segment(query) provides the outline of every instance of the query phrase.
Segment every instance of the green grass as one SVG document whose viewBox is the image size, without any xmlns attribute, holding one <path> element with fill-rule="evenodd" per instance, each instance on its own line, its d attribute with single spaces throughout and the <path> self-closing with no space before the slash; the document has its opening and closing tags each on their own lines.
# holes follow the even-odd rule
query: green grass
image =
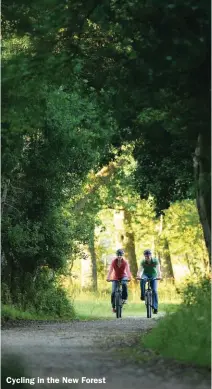
<svg viewBox="0 0 212 389">
<path fill-rule="evenodd" d="M 83 294 L 74 300 L 74 304 L 76 315 L 79 319 L 89 319 L 93 320 L 98 318 L 101 319 L 110 319 L 114 318 L 114 313 L 112 312 L 110 300 L 110 295 L 103 299 L 94 295 L 87 295 Z M 144 302 L 134 302 L 129 297 L 128 304 L 124 305 L 123 312 L 123 317 L 137 316 L 141 316 L 146 317 L 146 310 Z M 171 312 L 175 311 L 178 305 L 177 303 L 173 304 L 169 304 L 166 302 L 160 304 L 160 313 Z"/>
<path fill-rule="evenodd" d="M 200 366 L 211 367 L 211 332 L 210 299 L 202 299 L 201 303 L 189 306 L 181 305 L 173 315 L 167 315 L 164 319 L 160 321 L 157 327 L 155 328 L 141 340 L 142 345 L 148 348 L 151 348 L 165 357 L 171 358 L 182 362 L 195 364 Z"/>
<path fill-rule="evenodd" d="M 1 320 L 4 322 L 10 320 L 69 320 L 73 318 L 69 316 L 58 317 L 52 316 L 54 315 L 39 314 L 33 310 L 31 311 L 28 310 L 24 311 L 14 306 L 4 305 L 2 303 L 1 310 Z"/>
<path fill-rule="evenodd" d="M 115 316 L 111 309 L 110 298 L 110 294 L 106 297 L 100 298 L 93 294 L 83 294 L 74 299 L 74 308 L 76 313 L 75 317 L 66 316 L 60 317 L 56 317 L 52 315 L 40 314 L 31 310 L 24 311 L 14 306 L 2 305 L 1 316 L 3 321 L 12 320 L 72 320 L 76 319 L 84 321 L 87 320 L 101 320 L 99 319 L 109 320 L 113 319 Z M 123 317 L 138 316 L 146 316 L 145 306 L 143 302 L 133 302 L 130 298 L 128 304 L 124 306 L 123 311 Z M 171 312 L 175 311 L 178 304 L 160 303 L 160 312 Z"/>
<path fill-rule="evenodd" d="M 17 319 L 28 320 L 43 319 L 45 318 L 33 312 L 25 311 L 23 311 L 13 306 L 6 305 L 2 305 L 1 312 L 1 317 L 3 320 L 7 320 L 11 319 L 13 320 Z"/>
<path fill-rule="evenodd" d="M 99 289 L 98 293 L 93 293 L 89 290 L 85 291 L 81 290 L 79 285 L 77 284 L 73 287 L 67 288 L 69 294 L 74 304 L 74 308 L 79 319 L 89 319 L 93 320 L 98 318 L 109 319 L 115 318 L 113 313 L 112 313 L 110 301 L 111 285 L 103 281 L 99 283 Z M 181 301 L 178 294 L 176 292 L 174 285 L 169 282 L 164 281 L 159 287 L 159 311 L 162 313 L 169 311 L 170 312 L 174 312 Z M 140 287 L 138 282 L 129 284 L 129 293 L 128 304 L 123 307 L 123 317 L 136 316 L 146 316 L 145 304 L 140 301 Z"/>
<path fill-rule="evenodd" d="M 3 305 L 2 308 L 2 319 L 5 320 L 11 319 L 38 320 L 70 320 L 74 319 L 83 320 L 95 320 L 102 319 L 109 320 L 113 319 L 115 315 L 112 313 L 110 301 L 111 285 L 103 281 L 99 283 L 99 289 L 98 293 L 94 293 L 88 290 L 83 292 L 78 284 L 71 288 L 66 288 L 72 305 L 74 305 L 74 315 L 64 315 L 65 309 L 62 312 L 61 317 L 55 316 L 53 313 L 51 316 L 51 311 L 45 313 L 39 312 L 41 313 L 35 312 L 34 308 L 27 308 L 25 312 L 15 306 Z M 145 306 L 143 302 L 141 302 L 139 298 L 140 294 L 140 288 L 138 283 L 132 284 L 129 287 L 129 295 L 128 304 L 123 307 L 123 317 L 138 316 L 146 316 Z M 180 301 L 173 285 L 172 284 L 163 282 L 159 288 L 159 297 L 160 301 L 159 308 L 159 312 L 175 311 Z M 48 303 L 53 305 L 52 300 Z"/>
</svg>

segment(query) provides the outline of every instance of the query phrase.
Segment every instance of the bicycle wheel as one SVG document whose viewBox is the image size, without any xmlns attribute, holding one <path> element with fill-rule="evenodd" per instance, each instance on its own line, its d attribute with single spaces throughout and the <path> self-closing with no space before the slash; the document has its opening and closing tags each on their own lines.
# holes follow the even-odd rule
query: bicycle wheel
<svg viewBox="0 0 212 389">
<path fill-rule="evenodd" d="M 147 318 L 151 318 L 152 312 L 152 296 L 151 292 L 147 292 L 146 301 L 147 317 Z"/>
<path fill-rule="evenodd" d="M 121 318 L 122 310 L 122 301 L 119 293 L 117 293 L 116 296 L 115 304 L 116 306 L 116 316 L 117 318 Z"/>
</svg>

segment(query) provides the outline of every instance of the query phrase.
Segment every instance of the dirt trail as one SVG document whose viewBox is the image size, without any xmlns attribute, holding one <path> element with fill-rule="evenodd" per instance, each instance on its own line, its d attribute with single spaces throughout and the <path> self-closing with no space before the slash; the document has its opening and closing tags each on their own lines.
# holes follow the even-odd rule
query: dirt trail
<svg viewBox="0 0 212 389">
<path fill-rule="evenodd" d="M 22 361 L 26 367 L 23 377 L 35 377 L 35 385 L 28 383 L 26 387 L 46 388 L 77 388 L 128 389 L 189 389 L 193 388 L 200 389 L 210 389 L 210 375 L 207 371 L 190 367 L 183 367 L 179 364 L 165 361 L 161 358 L 147 362 L 139 363 L 123 360 L 120 350 L 122 346 L 132 345 L 131 350 L 139 335 L 157 324 L 157 319 L 136 318 L 131 317 L 122 319 L 61 323 L 50 323 L 34 322 L 2 330 L 2 355 L 3 359 L 13 352 Z M 102 379 L 103 383 L 82 383 L 82 377 Z M 59 378 L 60 383 L 47 383 L 47 377 Z M 67 383 L 67 379 L 79 379 L 79 383 Z M 43 378 L 46 383 L 37 383 L 37 377 Z M 2 384 L 3 389 L 15 386 Z"/>
</svg>

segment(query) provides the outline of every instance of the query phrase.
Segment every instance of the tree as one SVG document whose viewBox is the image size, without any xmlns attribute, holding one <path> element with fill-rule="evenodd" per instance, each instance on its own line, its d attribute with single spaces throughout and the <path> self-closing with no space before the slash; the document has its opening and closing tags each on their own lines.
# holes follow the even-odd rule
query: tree
<svg viewBox="0 0 212 389">
<path fill-rule="evenodd" d="M 44 12 L 42 22 L 38 23 L 43 9 L 41 4 L 27 4 L 20 2 L 18 7 L 12 3 L 3 9 L 3 27 L 4 43 L 2 61 L 3 66 L 2 89 L 3 100 L 2 119 L 2 167 L 2 249 L 4 261 L 3 278 L 15 295 L 15 284 L 21 283 L 27 271 L 34 275 L 40 266 L 45 264 L 56 270 L 60 270 L 65 264 L 73 245 L 70 236 L 70 228 L 63 215 L 63 208 L 69 198 L 80 192 L 82 183 L 91 167 L 97 170 L 103 150 L 108 153 L 110 135 L 115 131 L 115 123 L 110 112 L 103 113 L 101 98 L 79 81 L 77 59 L 72 63 L 74 71 L 66 75 L 57 68 L 64 65 L 64 57 L 55 55 L 55 40 L 51 38 L 53 25 L 49 30 L 48 17 L 52 13 Z M 48 29 L 45 39 L 48 43 L 44 49 L 45 44 L 40 44 Z"/>
<path fill-rule="evenodd" d="M 124 219 L 125 231 L 126 237 L 124 243 L 125 250 L 127 254 L 128 260 L 129 258 L 130 269 L 133 276 L 134 277 L 136 277 L 138 269 L 136 256 L 135 241 L 135 237 L 132 224 L 132 219 L 133 215 L 126 209 L 124 209 Z"/>
<path fill-rule="evenodd" d="M 143 163 L 146 151 L 150 150 L 148 163 L 151 180 L 146 181 L 145 170 L 141 194 L 151 193 L 155 195 L 159 213 L 173 201 L 194 196 L 193 187 L 197 186 L 196 198 L 209 256 L 211 252 L 209 236 L 210 224 L 210 123 L 210 34 L 209 3 L 204 0 L 201 4 L 191 1 L 186 3 L 169 4 L 163 1 L 155 3 L 149 2 L 131 2 L 127 0 L 120 4 L 116 0 L 109 4 L 106 2 L 92 13 L 88 22 L 79 38 L 79 47 L 82 53 L 90 58 L 83 69 L 89 84 L 99 91 L 103 90 L 110 97 L 109 104 L 119 125 L 119 130 L 113 138 L 113 144 L 118 146 L 125 141 L 136 141 L 138 145 L 135 155 L 138 160 L 138 175 L 143 176 Z M 204 162 L 201 156 L 201 179 L 200 168 L 196 169 L 196 175 L 194 179 L 193 156 L 199 139 L 202 139 L 201 143 L 204 150 Z M 94 61 L 102 75 L 101 80 L 93 71 Z M 97 45 L 92 41 L 98 36 Z M 169 186 L 165 183 L 168 174 Z M 154 141 L 156 136 L 161 144 Z M 139 181 L 137 187 L 142 187 Z M 171 163 L 170 169 L 166 166 Z"/>
<path fill-rule="evenodd" d="M 8 279 L 29 271 L 33 273 L 43 260 L 54 269 L 62 268 L 76 239 L 76 221 L 73 216 L 69 218 L 70 225 L 65 226 L 63 211 L 69 199 L 81 201 L 81 190 L 91 169 L 94 175 L 105 166 L 109 167 L 104 181 L 111 185 L 116 158 L 122 151 L 122 146 L 129 143 L 135 146 L 134 153 L 137 163 L 137 174 L 124 183 L 128 188 L 128 194 L 120 188 L 121 177 L 117 177 L 116 187 L 109 189 L 112 206 L 124 208 L 133 218 L 136 209 L 132 185 L 139 190 L 141 198 L 146 199 L 153 194 L 158 215 L 177 200 L 196 198 L 209 256 L 211 252 L 210 243 L 210 105 L 210 35 L 209 4 L 205 1 L 170 4 L 162 0 L 158 3 L 123 0 L 121 4 L 117 0 L 100 2 L 93 0 L 84 2 L 68 1 L 64 4 L 56 0 L 47 0 L 40 2 L 20 0 L 16 4 L 10 1 L 3 7 L 2 28 L 4 39 L 2 51 L 3 76 L 2 81 L 2 167 L 2 251 Z M 102 178 L 96 178 L 93 189 L 101 188 Z M 99 205 L 87 217 L 92 224 Z M 89 235 L 85 228 L 85 238 L 89 240 Z"/>
</svg>

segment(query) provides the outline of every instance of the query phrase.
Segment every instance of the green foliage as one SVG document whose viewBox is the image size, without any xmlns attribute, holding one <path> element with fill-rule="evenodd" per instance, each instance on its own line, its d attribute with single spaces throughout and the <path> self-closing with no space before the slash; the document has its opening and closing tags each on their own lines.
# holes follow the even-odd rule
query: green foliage
<svg viewBox="0 0 212 389">
<path fill-rule="evenodd" d="M 190 306 L 199 304 L 200 297 L 200 293 L 204 296 L 205 300 L 206 300 L 210 301 L 211 297 L 211 281 L 209 277 L 203 277 L 197 278 L 193 277 L 191 281 L 191 279 L 187 280 L 186 286 L 181 290 L 182 298 L 182 303 L 189 307 Z"/>
<path fill-rule="evenodd" d="M 39 285 L 39 289 L 34 299 L 32 302 L 35 307 L 36 311 L 41 314 L 48 316 L 64 318 L 66 317 L 73 318 L 75 317 L 74 309 L 71 303 L 68 299 L 65 292 L 62 288 L 52 286 L 48 284 L 48 288 L 46 289 L 46 293 L 43 293 L 42 285 Z"/>
<path fill-rule="evenodd" d="M 201 279 L 195 286 L 190 283 L 185 290 L 184 295 L 184 302 L 179 307 L 176 312 L 165 317 L 151 333 L 145 337 L 144 342 L 145 346 L 156 350 L 166 357 L 178 360 L 187 363 L 192 363 L 197 365 L 211 367 L 211 286 L 208 279 Z"/>
<path fill-rule="evenodd" d="M 3 273 L 4 281 L 9 283 L 9 290 L 14 289 L 14 282 L 20 283 L 26 271 L 35 274 L 40 265 L 46 264 L 55 271 L 64 268 L 69 255 L 74 249 L 74 242 L 78 237 L 78 231 L 72 228 L 74 223 L 73 218 L 65 216 L 63 210 L 71 196 L 75 196 L 80 193 L 83 181 L 91 168 L 96 168 L 100 162 L 102 150 L 107 154 L 111 135 L 115 130 L 115 122 L 109 110 L 104 110 L 104 96 L 97 96 L 86 82 L 81 82 L 80 75 L 81 59 L 71 59 L 68 68 L 68 74 L 62 70 L 67 57 L 60 44 L 58 46 L 53 36 L 63 39 L 59 32 L 62 13 L 67 11 L 62 7 L 57 7 L 57 15 L 52 11 L 47 12 L 41 3 L 28 5 L 22 2 L 19 8 L 11 4 L 3 10 L 3 28 L 5 36 L 2 55 L 3 73 L 2 79 L 4 102 L 3 108 L 2 155 L 3 162 L 2 179 L 2 190 L 4 211 L 2 221 L 2 250 L 4 254 Z M 19 11 L 27 8 L 24 18 Z"/>
<path fill-rule="evenodd" d="M 116 0 L 110 3 L 82 2 L 75 0 L 65 5 L 57 0 L 33 1 L 29 3 L 23 0 L 17 4 L 10 2 L 3 8 L 2 23 L 4 39 L 2 50 L 2 224 L 3 282 L 8 284 L 12 300 L 16 296 L 12 291 L 15 283 L 21 284 L 26 272 L 34 276 L 41 265 L 46 264 L 54 270 L 63 271 L 68 259 L 73 259 L 81 243 L 89 244 L 96 225 L 102 224 L 97 212 L 106 207 L 125 207 L 133 217 L 133 228 L 137 240 L 143 239 L 138 248 L 139 255 L 145 245 L 154 244 L 156 224 L 154 210 L 159 214 L 176 201 L 194 198 L 193 157 L 199 131 L 204 139 L 204 175 L 200 185 L 209 196 L 210 135 L 208 130 L 210 121 L 209 95 L 210 71 L 210 40 L 208 3 L 191 1 L 186 3 L 168 4 L 162 0 L 160 4 L 124 1 L 120 5 Z M 176 239 L 186 244 L 186 254 L 195 262 L 202 254 L 202 233 L 195 214 L 194 220 L 187 223 L 181 234 L 177 226 L 172 224 L 175 234 L 169 233 L 174 254 L 181 250 Z M 92 175 L 112 160 L 116 163 L 128 142 L 136 160 L 126 152 L 124 167 L 105 184 L 104 188 L 88 195 L 86 186 L 92 184 Z M 76 201 L 87 196 L 86 207 L 77 212 L 75 208 Z M 180 223 L 189 216 L 187 211 L 175 221 Z M 148 202 L 140 202 L 136 191 Z M 195 243 L 195 256 L 190 250 Z M 140 218 L 136 216 L 140 212 L 146 213 Z M 177 214 L 182 213 L 176 206 Z M 202 260 L 206 262 L 204 252 Z"/>
<path fill-rule="evenodd" d="M 136 178 L 136 185 L 142 198 L 148 198 L 150 192 L 155 198 L 157 214 L 161 212 L 174 201 L 195 197 L 193 169 L 193 156 L 197 141 L 197 137 L 200 132 L 206 140 L 205 147 L 206 155 L 210 155 L 209 145 L 210 141 L 210 92 L 208 87 L 210 80 L 210 25 L 208 4 L 205 0 L 201 5 L 192 1 L 185 3 L 181 1 L 176 4 L 168 4 L 162 1 L 155 6 L 154 2 L 130 2 L 126 0 L 121 5 L 114 1 L 111 5 L 102 5 L 102 12 L 94 9 L 90 16 L 90 23 L 84 26 L 82 33 L 83 41 L 79 41 L 79 46 L 85 54 L 90 53 L 90 61 L 84 65 L 83 71 L 90 84 L 109 93 L 113 90 L 110 96 L 110 103 L 120 128 L 113 138 L 113 145 L 120 146 L 124 141 L 137 142 L 134 154 L 138 163 Z M 100 39 L 98 51 L 90 37 L 96 37 L 92 22 L 96 23 L 99 37 L 104 30 L 104 38 Z M 93 74 L 94 60 L 103 77 L 100 83 L 98 75 Z M 207 169 L 210 169 L 210 157 L 205 156 Z"/>
<path fill-rule="evenodd" d="M 161 237 L 166 236 L 169 242 L 171 255 L 176 258 L 176 262 L 186 264 L 191 272 L 201 275 L 203 273 L 209 270 L 208 266 L 209 266 L 208 256 L 204 242 L 203 233 L 195 203 L 191 199 L 186 201 L 176 202 L 170 206 L 170 208 L 165 212 L 163 233 Z"/>
<path fill-rule="evenodd" d="M 35 312 L 31 311 L 24 311 L 19 308 L 13 306 L 9 304 L 9 305 L 2 304 L 1 311 L 2 323 L 6 322 L 9 320 L 40 320 L 48 318 L 46 314 L 44 315 L 43 316 Z M 48 317 L 49 319 L 53 317 Z"/>
<path fill-rule="evenodd" d="M 191 155 L 194 149 L 194 145 L 186 141 L 181 137 L 177 137 L 170 134 L 159 125 L 154 124 L 144 136 L 143 142 L 138 142 L 135 148 L 134 155 L 138 163 L 138 167 L 135 176 L 136 185 L 141 194 L 141 198 L 148 198 L 149 194 L 153 195 L 155 199 L 156 210 L 158 215 L 165 209 L 166 209 L 175 201 L 194 197 L 193 180 L 193 163 Z"/>
<path fill-rule="evenodd" d="M 4 304 L 11 305 L 12 303 L 11 295 L 10 294 L 10 290 L 7 284 L 5 283 L 1 283 L 1 300 Z"/>
<path fill-rule="evenodd" d="M 57 281 L 52 276 L 52 272 L 47 268 L 43 268 L 35 279 L 27 272 L 21 286 L 18 283 L 18 276 L 12 290 L 12 299 L 8 290 L 7 285 L 3 284 L 2 287 L 2 304 L 7 305 L 14 304 L 14 308 L 20 311 L 28 312 L 44 317 L 44 316 L 54 318 L 63 318 L 67 317 L 72 318 L 76 317 L 73 305 L 64 289 L 59 286 Z"/>
</svg>

